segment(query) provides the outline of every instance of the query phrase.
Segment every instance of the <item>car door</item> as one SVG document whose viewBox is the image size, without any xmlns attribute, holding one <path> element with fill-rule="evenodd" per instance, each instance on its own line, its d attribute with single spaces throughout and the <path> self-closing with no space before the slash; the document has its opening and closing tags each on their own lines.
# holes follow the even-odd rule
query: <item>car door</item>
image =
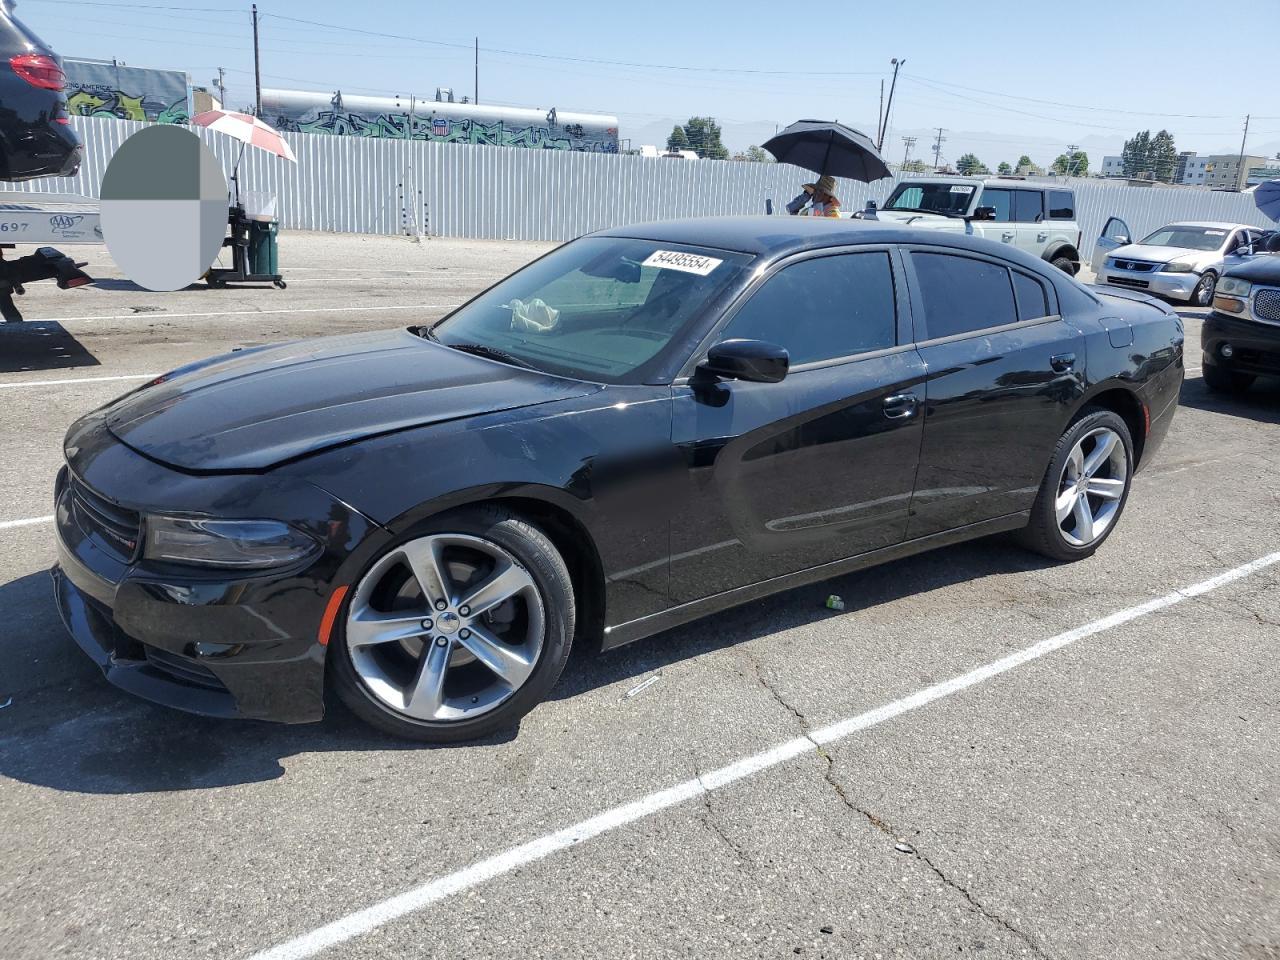
<svg viewBox="0 0 1280 960">
<path fill-rule="evenodd" d="M 1017 238 L 1016 228 L 1013 222 L 1013 190 L 1001 188 L 984 188 L 978 203 L 978 207 L 988 207 L 991 211 L 990 219 L 973 221 L 973 225 L 977 233 L 987 239 L 1012 245 L 1016 244 Z"/>
<path fill-rule="evenodd" d="M 922 245 L 909 248 L 906 255 L 918 349 L 926 368 L 922 448 L 907 534 L 912 539 L 1029 510 L 1056 442 L 1084 389 L 1084 337 L 1060 316 L 1052 283 L 1030 271 L 993 257 Z"/>
<path fill-rule="evenodd" d="M 697 373 L 673 385 L 673 440 L 687 462 L 687 486 L 672 523 L 671 595 L 674 602 L 690 601 L 900 542 L 904 537 L 921 436 L 918 408 L 923 366 L 906 333 L 907 304 L 901 264 L 889 246 L 801 256 L 778 267 L 761 280 L 704 345 L 697 361 L 712 344 L 728 339 L 767 340 L 788 348 L 792 369 L 777 384 L 715 380 Z"/>
<path fill-rule="evenodd" d="M 1132 242 L 1133 233 L 1126 222 L 1119 218 L 1114 216 L 1108 219 L 1094 248 L 1090 265 L 1095 275 L 1101 270 L 1106 257 L 1120 247 Z"/>
<path fill-rule="evenodd" d="M 1045 223 L 1044 194 L 1042 190 L 1016 189 L 1013 193 L 1013 219 L 1016 236 L 1015 246 L 1036 257 L 1040 257 L 1048 239 L 1047 227 Z"/>
</svg>

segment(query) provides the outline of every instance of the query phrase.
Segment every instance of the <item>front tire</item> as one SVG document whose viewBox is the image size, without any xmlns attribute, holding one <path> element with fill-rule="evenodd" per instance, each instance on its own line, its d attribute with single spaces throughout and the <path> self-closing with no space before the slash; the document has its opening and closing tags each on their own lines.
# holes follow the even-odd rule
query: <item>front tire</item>
<svg viewBox="0 0 1280 960">
<path fill-rule="evenodd" d="M 1216 274 L 1212 271 L 1206 271 L 1193 290 L 1189 300 L 1192 304 L 1199 307 L 1206 307 L 1212 305 L 1217 279 Z"/>
<path fill-rule="evenodd" d="M 1123 511 L 1131 485 L 1134 461 L 1132 439 L 1125 421 L 1111 410 L 1087 407 L 1064 433 L 1056 445 L 1032 508 L 1028 526 L 1019 534 L 1024 546 L 1054 560 L 1070 561 L 1090 557 L 1112 533 Z"/>
<path fill-rule="evenodd" d="M 1204 365 L 1201 372 L 1206 387 L 1211 391 L 1217 393 L 1230 393 L 1237 394 L 1246 392 L 1252 385 L 1256 378 L 1252 375 L 1240 373 L 1215 365 Z"/>
<path fill-rule="evenodd" d="M 432 518 L 383 551 L 360 576 L 345 603 L 329 653 L 329 674 L 337 694 L 361 719 L 393 735 L 425 742 L 452 743 L 476 739 L 512 727 L 551 691 L 568 658 L 575 626 L 575 600 L 569 572 L 559 552 L 541 530 L 503 507 L 467 507 Z"/>
</svg>

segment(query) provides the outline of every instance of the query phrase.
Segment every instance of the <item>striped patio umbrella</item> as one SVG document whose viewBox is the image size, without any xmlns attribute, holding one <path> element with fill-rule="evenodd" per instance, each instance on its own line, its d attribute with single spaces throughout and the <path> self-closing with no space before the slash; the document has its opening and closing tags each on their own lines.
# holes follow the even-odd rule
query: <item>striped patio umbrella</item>
<svg viewBox="0 0 1280 960">
<path fill-rule="evenodd" d="M 296 163 L 296 157 L 291 148 L 279 132 L 258 118 L 242 113 L 220 110 L 212 110 L 197 114 L 191 118 L 190 123 L 229 135 L 245 144 L 262 149 Z"/>
</svg>

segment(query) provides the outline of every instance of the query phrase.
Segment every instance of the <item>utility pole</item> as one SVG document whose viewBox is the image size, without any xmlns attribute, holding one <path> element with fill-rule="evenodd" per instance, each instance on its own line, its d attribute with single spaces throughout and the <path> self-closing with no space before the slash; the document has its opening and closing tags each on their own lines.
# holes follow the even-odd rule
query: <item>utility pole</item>
<svg viewBox="0 0 1280 960">
<path fill-rule="evenodd" d="M 261 86 L 258 14 L 256 2 L 252 6 L 255 77 L 255 116 L 261 116 Z"/>
<path fill-rule="evenodd" d="M 910 153 L 917 140 L 916 137 L 903 136 L 901 139 L 905 145 L 904 155 L 902 165 L 900 172 L 905 173 Z"/>
<path fill-rule="evenodd" d="M 1068 161 L 1066 170 L 1063 176 L 1071 176 L 1077 161 L 1077 155 L 1079 150 L 1079 146 L 1074 144 L 1067 145 L 1067 153 Z"/>
<path fill-rule="evenodd" d="M 893 76 L 891 82 L 889 96 L 883 118 L 882 127 L 878 134 L 877 150 L 882 149 L 884 137 L 886 136 L 892 108 L 892 104 L 898 71 L 905 62 L 905 58 L 894 58 L 890 61 L 894 67 Z"/>
<path fill-rule="evenodd" d="M 478 35 L 475 39 L 474 94 L 473 102 L 477 104 L 479 103 L 478 92 Z"/>
<path fill-rule="evenodd" d="M 880 88 L 879 107 L 877 129 L 877 143 L 881 142 L 883 138 L 884 97 L 884 83 L 883 78 L 880 81 Z"/>
<path fill-rule="evenodd" d="M 934 146 L 935 158 L 935 172 L 937 172 L 940 166 L 940 156 L 942 145 L 948 139 L 943 136 L 945 128 L 937 128 L 937 135 Z"/>
<path fill-rule="evenodd" d="M 1236 188 L 1237 192 L 1242 190 L 1247 178 L 1243 164 L 1250 120 L 1250 115 L 1246 115 L 1244 126 L 1244 130 L 1238 162 L 1237 179 L 1237 183 Z"/>
<path fill-rule="evenodd" d="M 220 103 L 225 110 L 226 106 L 225 79 L 225 68 L 218 66 L 218 76 L 215 82 L 219 91 Z"/>
</svg>

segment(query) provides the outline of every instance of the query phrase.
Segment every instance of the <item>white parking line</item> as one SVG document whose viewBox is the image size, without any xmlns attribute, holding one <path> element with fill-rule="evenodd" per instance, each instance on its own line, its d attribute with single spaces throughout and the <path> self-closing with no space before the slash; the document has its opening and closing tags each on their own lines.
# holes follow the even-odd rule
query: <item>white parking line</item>
<svg viewBox="0 0 1280 960">
<path fill-rule="evenodd" d="M 420 309 L 444 309 L 458 304 L 414 304 L 363 306 L 266 309 L 175 313 L 161 312 L 133 313 L 121 315 L 98 315 L 42 318 L 25 321 L 28 325 L 34 323 L 61 323 L 71 321 L 87 321 L 136 319 L 150 321 L 166 319 L 255 315 L 260 316 L 286 314 L 362 312 Z"/>
<path fill-rule="evenodd" d="M 47 516 L 5 521 L 0 521 L 0 530 L 17 528 L 35 525 L 52 522 L 55 518 L 51 515 Z"/>
<path fill-rule="evenodd" d="M 52 379 L 48 380 L 20 381 L 5 383 L 0 383 L 0 389 L 10 389 L 28 387 L 36 387 L 55 386 L 67 384 L 76 384 L 153 379 L 160 375 L 153 373 L 130 375 L 117 375 L 100 377 Z"/>
<path fill-rule="evenodd" d="M 507 850 L 342 918 L 252 956 L 249 960 L 300 960 L 372 931 L 392 921 L 553 854 L 764 771 L 826 744 L 833 743 L 986 681 L 1085 638 L 1101 633 L 1249 576 L 1280 562 L 1280 552 L 1275 552 L 1192 585 L 1054 636 L 1000 659 L 867 712 L 808 733 L 705 774 L 610 809 L 578 823 Z"/>
</svg>

